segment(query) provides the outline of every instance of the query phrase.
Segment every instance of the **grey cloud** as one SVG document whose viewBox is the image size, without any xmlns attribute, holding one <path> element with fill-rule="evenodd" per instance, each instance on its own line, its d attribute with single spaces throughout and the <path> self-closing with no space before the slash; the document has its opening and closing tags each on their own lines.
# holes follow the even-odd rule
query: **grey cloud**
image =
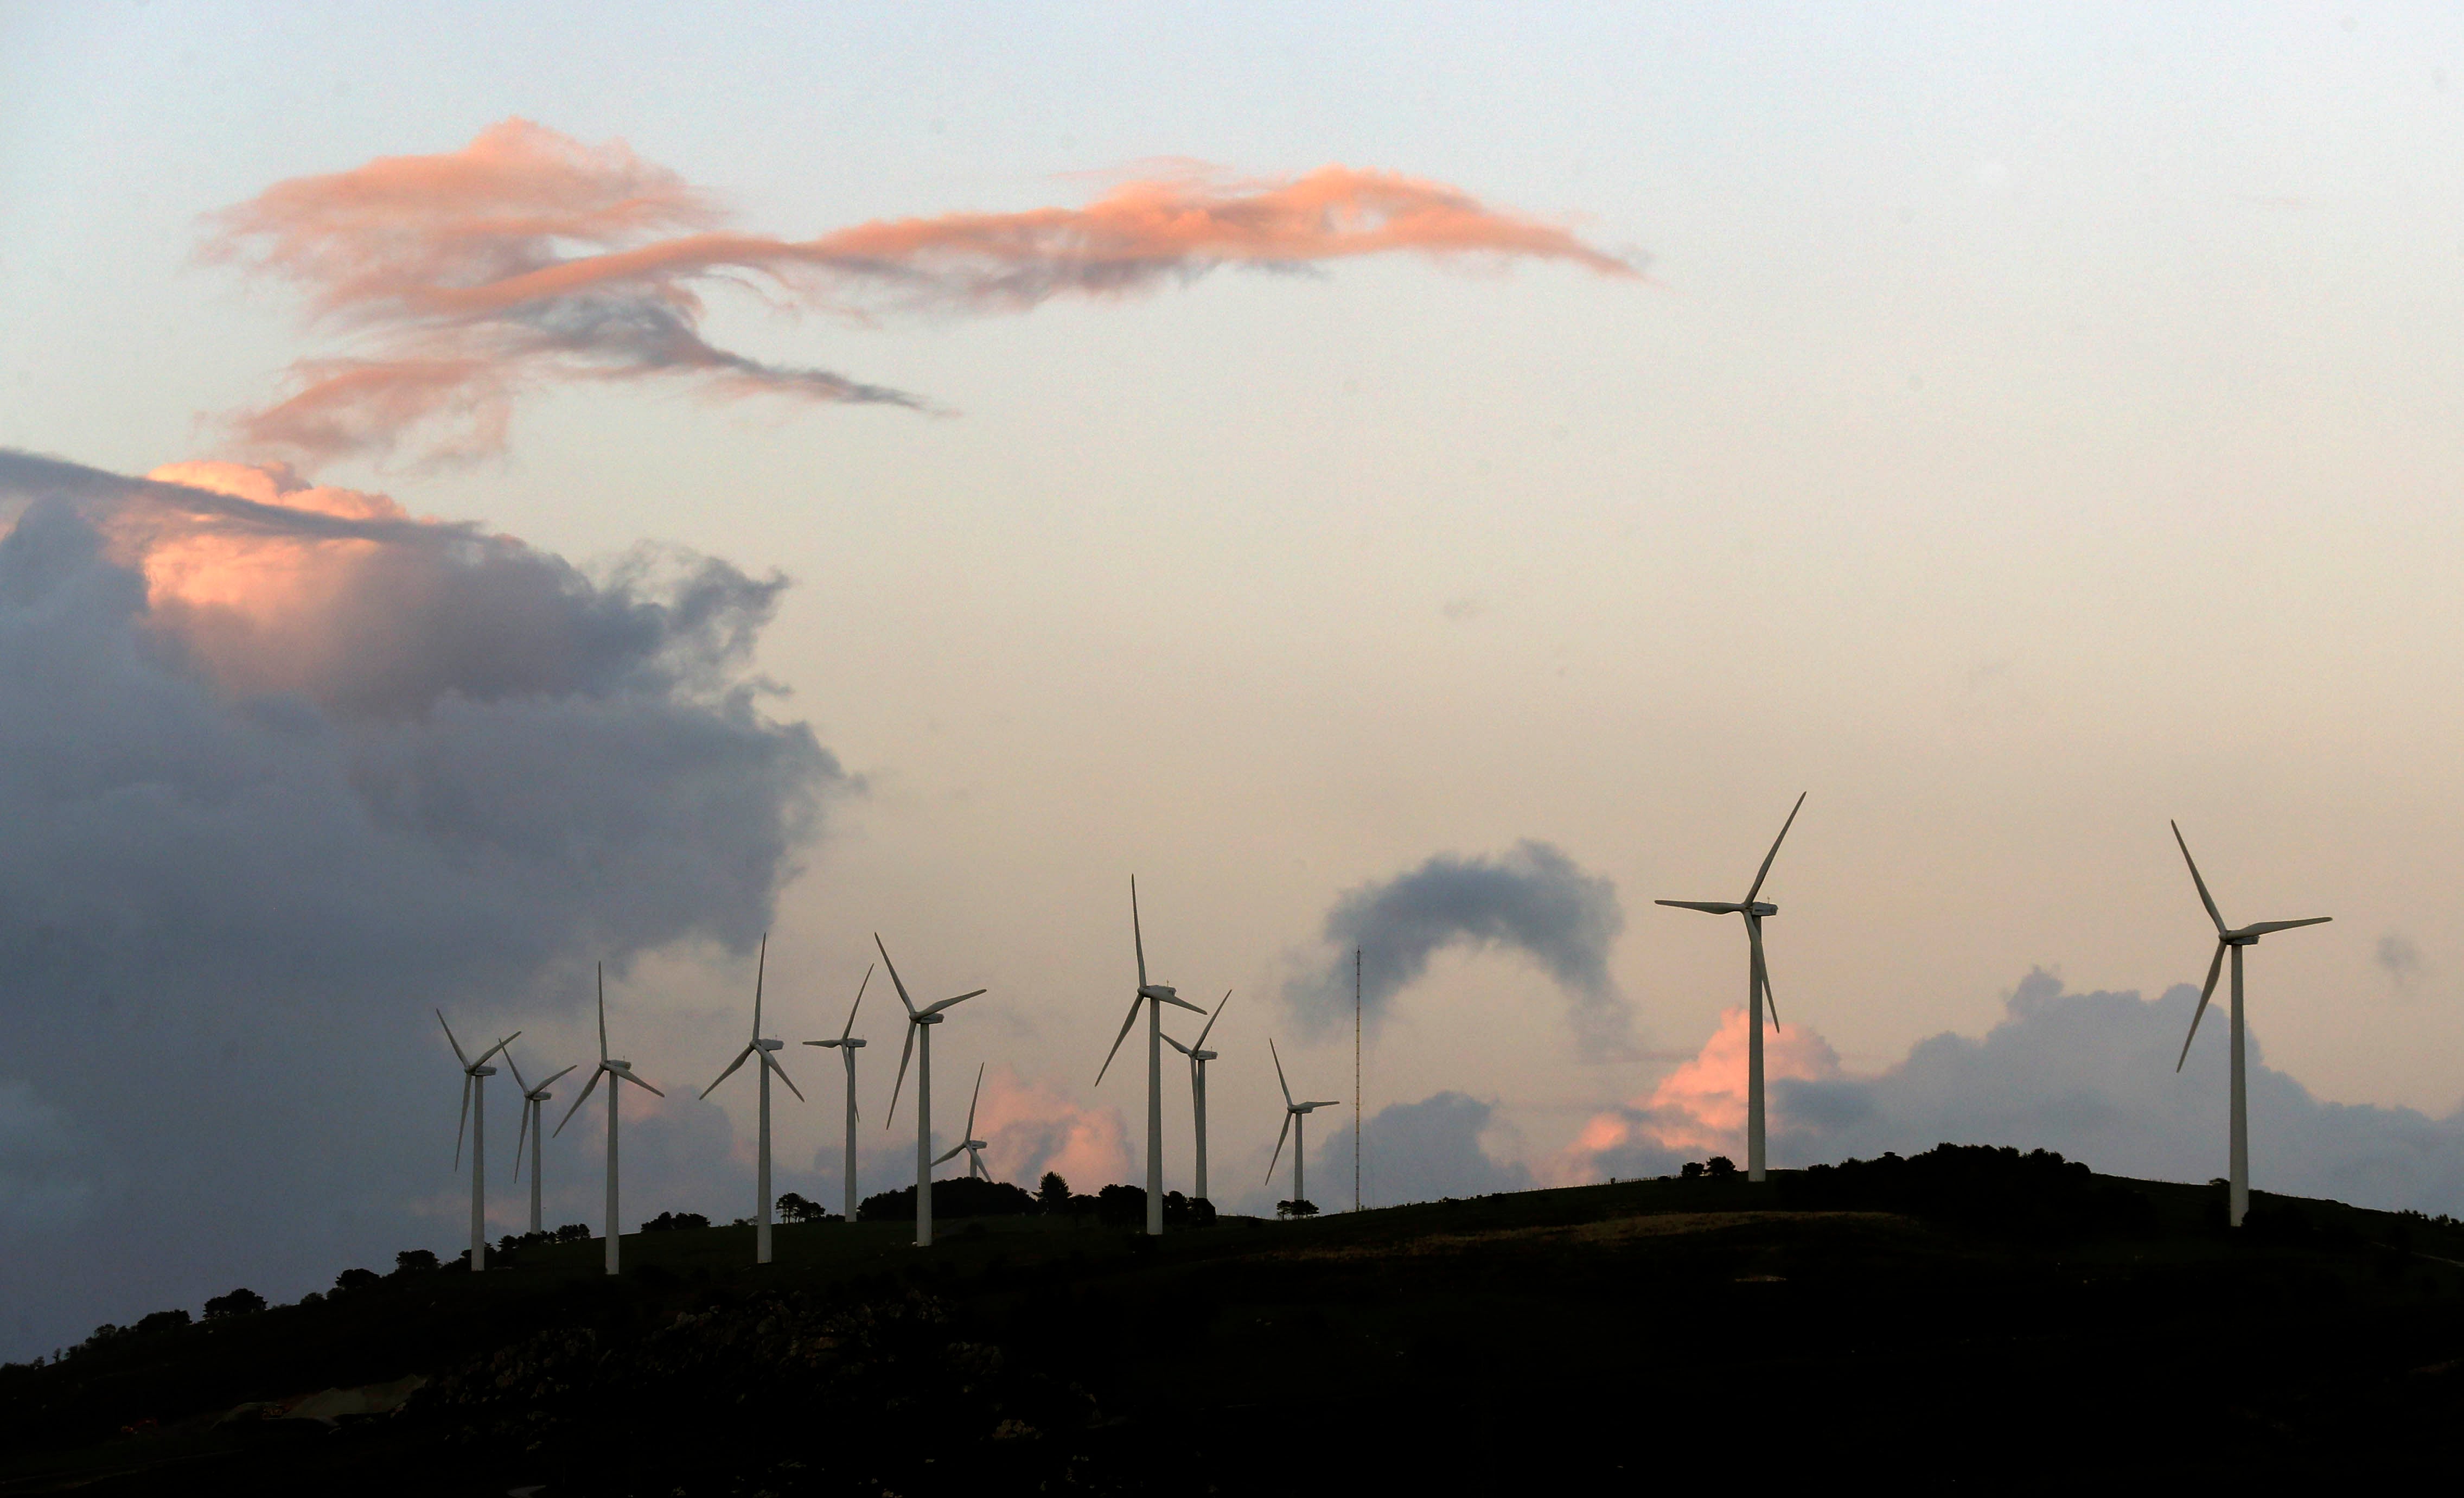
<svg viewBox="0 0 2464 1498">
<path fill-rule="evenodd" d="M 1444 1090 L 1414 1103 L 1389 1105 L 1368 1118 L 1361 1134 L 1363 1204 L 1376 1206 L 1528 1189 L 1534 1185 L 1530 1171 L 1521 1161 L 1493 1157 L 1481 1141 L 1495 1126 L 1494 1106 L 1459 1091 Z M 1338 1198 L 1348 1205 L 1352 1184 L 1353 1131 L 1348 1113 L 1313 1153 L 1311 1198 L 1331 1210 Z M 1288 1178 L 1278 1173 L 1275 1195 L 1288 1190 Z"/>
<path fill-rule="evenodd" d="M 1591 1052 L 1622 1051 L 1628 1045 L 1629 1013 L 1607 970 L 1608 951 L 1624 924 L 1613 883 L 1584 872 L 1566 853 L 1546 843 L 1527 839 L 1500 857 L 1439 854 L 1413 870 L 1344 892 L 1325 917 L 1324 939 L 1334 955 L 1319 972 L 1288 982 L 1285 995 L 1305 1026 L 1321 1034 L 1351 1014 L 1353 951 L 1362 952 L 1362 1008 L 1371 1021 L 1383 1017 L 1399 992 L 1421 977 L 1434 954 L 1452 945 L 1511 948 L 1537 961 L 1566 994 L 1578 1041 Z"/>
<path fill-rule="evenodd" d="M 781 585 L 706 560 L 645 554 L 601 580 L 502 538 L 385 547 L 326 621 L 348 648 L 317 655 L 283 692 L 244 693 L 209 668 L 216 644 L 148 604 L 144 580 L 108 556 L 99 527 L 145 496 L 75 474 L 0 539 L 0 1356 L 71 1342 L 95 1325 L 245 1285 L 287 1296 L 409 1245 L 453 1247 L 457 1234 L 435 1205 L 468 1187 L 450 1168 L 456 1082 L 429 1008 L 442 1004 L 470 1036 L 587 1011 L 590 959 L 609 959 L 611 1003 L 639 1002 L 623 984 L 630 957 L 679 940 L 749 945 L 844 774 L 803 724 L 772 720 L 740 667 Z M 668 1191 L 666 1155 L 724 1156 L 724 1130 L 693 1115 L 648 1128 L 627 1158 L 644 1191 Z M 550 1179 L 570 1190 L 593 1158 L 579 1125 L 550 1146 Z M 493 1099 L 492 1178 L 506 1180 L 515 1112 L 505 1089 Z"/>
<path fill-rule="evenodd" d="M 2401 933 L 2389 932 L 2380 936 L 2375 945 L 2373 960 L 2391 979 L 2398 988 L 2409 988 L 2424 972 L 2423 958 L 2415 941 Z"/>
</svg>

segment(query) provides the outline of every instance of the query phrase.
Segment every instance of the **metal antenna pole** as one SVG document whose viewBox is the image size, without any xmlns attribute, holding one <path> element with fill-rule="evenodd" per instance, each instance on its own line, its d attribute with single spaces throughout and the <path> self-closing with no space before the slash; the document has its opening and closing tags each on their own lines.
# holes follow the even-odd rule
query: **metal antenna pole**
<svg viewBox="0 0 2464 1498">
<path fill-rule="evenodd" d="M 1355 1185 L 1354 1212 L 1361 1210 L 1361 1124 L 1362 1105 L 1361 1083 L 1361 949 L 1355 947 L 1355 1121 L 1354 1143 Z"/>
</svg>

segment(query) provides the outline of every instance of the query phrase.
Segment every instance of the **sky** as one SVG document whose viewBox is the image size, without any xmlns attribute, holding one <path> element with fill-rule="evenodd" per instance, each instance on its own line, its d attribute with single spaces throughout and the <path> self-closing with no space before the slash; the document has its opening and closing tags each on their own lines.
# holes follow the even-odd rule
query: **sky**
<svg viewBox="0 0 2464 1498">
<path fill-rule="evenodd" d="M 1737 898 L 1798 792 L 1808 799 L 1771 874 L 1775 1165 L 1959 1141 L 2058 1147 L 2101 1169 L 2202 1180 L 2224 1170 L 2222 1025 L 2171 1070 L 2212 942 L 2167 823 L 2178 819 L 2229 920 L 2335 915 L 2251 954 L 2254 1183 L 2382 1205 L 2464 1211 L 2464 928 L 2458 788 L 2464 253 L 2464 20 L 2422 7 L 1377 8 L 429 6 L 417 11 L 153 3 L 0 10 L 0 1357 L 242 1285 L 286 1299 L 407 1245 L 459 1246 L 454 1069 L 432 1010 L 542 1073 L 590 1055 L 593 964 L 606 962 L 611 1036 L 668 1098 L 627 1097 L 627 1212 L 751 1210 L 751 1077 L 693 1098 L 744 1043 L 758 939 L 770 933 L 764 1013 L 790 1041 L 838 1034 L 881 936 L 919 1002 L 982 986 L 935 1037 L 937 1128 L 981 1063 L 988 1164 L 1004 1179 L 1139 1179 L 1142 1068 L 1093 1078 L 1131 995 L 1130 876 L 1154 976 L 1212 1005 L 1212 1195 L 1230 1209 L 1272 1209 L 1273 1038 L 1300 1097 L 1352 1097 L 1351 952 L 1363 951 L 1364 1195 L 1374 1202 L 1645 1173 L 1740 1148 L 1743 933 L 1651 900 Z M 795 1046 L 776 1135 L 781 1187 L 837 1201 L 840 1063 Z M 899 1031 L 877 974 L 857 1020 L 867 1191 L 906 1168 L 912 1100 L 883 1128 Z M 548 1151 L 550 1217 L 596 1221 L 595 1135 L 578 1119 Z M 1311 1127 L 1311 1198 L 1350 1204 L 1350 1118 Z M 1167 1068 L 1167 1179 L 1187 1188 L 1187 1084 Z M 489 1134 L 501 1184 L 516 1115 L 499 1082 Z"/>
</svg>

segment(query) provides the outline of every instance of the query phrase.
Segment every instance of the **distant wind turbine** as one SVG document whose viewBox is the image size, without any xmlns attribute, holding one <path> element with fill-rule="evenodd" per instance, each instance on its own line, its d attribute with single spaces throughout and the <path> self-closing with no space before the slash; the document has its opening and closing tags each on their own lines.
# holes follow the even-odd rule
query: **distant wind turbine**
<svg viewBox="0 0 2464 1498">
<path fill-rule="evenodd" d="M 937 1157 L 933 1163 L 936 1166 L 947 1161 L 962 1152 L 969 1156 L 969 1177 L 989 1180 L 993 1179 L 981 1160 L 981 1151 L 987 1147 L 985 1142 L 974 1137 L 974 1124 L 984 1068 L 981 1063 L 970 1106 L 965 1134 L 960 1144 Z"/>
<path fill-rule="evenodd" d="M 747 1046 L 701 1095 L 704 1099 L 753 1056 L 760 1057 L 757 1162 L 757 1264 L 772 1263 L 771 1132 L 770 1074 L 775 1073 L 802 1102 L 805 1099 L 772 1054 L 783 1047 L 784 1042 L 761 1037 L 760 1026 L 763 979 L 766 972 L 766 932 L 762 938 L 757 968 L 757 987 L 752 1034 Z"/>
<path fill-rule="evenodd" d="M 1749 941 L 1749 1030 L 1748 1120 L 1748 1179 L 1760 1182 L 1766 1179 L 1766 1128 L 1763 1013 L 1767 1003 L 1771 1006 L 1773 1024 L 1778 1023 L 1769 981 L 1762 939 L 1762 921 L 1777 914 L 1777 906 L 1756 900 L 1777 852 L 1806 797 L 1801 793 L 1741 903 L 1656 900 L 1659 905 L 1720 914 L 1736 914 L 1744 915 Z"/>
<path fill-rule="evenodd" d="M 524 1082 L 511 1052 L 507 1048 L 505 1056 L 522 1091 L 523 1103 L 520 1128 L 517 1134 L 513 1175 L 516 1180 L 520 1179 L 522 1144 L 527 1136 L 531 1150 L 531 1182 L 528 1232 L 542 1232 L 540 1149 L 544 1135 L 543 1105 L 553 1097 L 547 1089 L 576 1067 L 570 1066 L 549 1076 L 534 1088 Z"/>
<path fill-rule="evenodd" d="M 909 1026 L 898 1077 L 884 1127 L 890 1127 L 911 1054 L 916 1061 L 918 1077 L 916 1171 L 916 1245 L 929 1246 L 932 1241 L 931 1172 L 934 1163 L 931 1150 L 930 1028 L 944 1022 L 943 1010 L 987 991 L 981 988 L 935 1002 L 919 1011 L 913 1003 L 877 933 L 875 942 L 908 1015 Z"/>
<path fill-rule="evenodd" d="M 858 1119 L 855 1068 L 855 1050 L 868 1045 L 865 1040 L 851 1037 L 852 1026 L 873 966 L 869 965 L 841 1037 L 804 1042 L 809 1046 L 842 1048 L 846 1073 L 845 1141 L 845 1164 L 843 1178 L 846 1221 L 851 1223 L 856 1220 L 858 1197 L 857 1179 L 856 1131 Z"/>
<path fill-rule="evenodd" d="M 1270 1161 L 1266 1179 L 1270 1180 L 1287 1135 L 1291 1137 L 1296 1152 L 1291 1201 L 1298 1202 L 1305 1200 L 1305 1117 L 1318 1107 L 1339 1106 L 1339 1100 L 1325 1100 L 1303 1103 L 1294 1101 L 1282 1068 L 1279 1055 L 1270 1037 L 1270 1053 L 1274 1058 L 1279 1083 L 1287 1101 L 1287 1114 L 1284 1133 L 1280 1133 L 1274 1157 Z"/>
<path fill-rule="evenodd" d="M 611 1276 L 620 1273 L 618 1082 L 630 1083 L 663 1097 L 665 1093 L 632 1072 L 629 1062 L 608 1057 L 605 1010 L 604 963 L 599 967 L 598 987 L 599 1062 L 583 1090 L 554 1132 L 559 1135 L 605 1076 L 608 1079 L 606 1139 L 605 1221 L 605 1272 Z"/>
<path fill-rule="evenodd" d="M 2240 928 L 2227 928 L 2175 822 L 2171 826 L 2203 903 L 2218 933 L 2217 948 L 2177 1065 L 2178 1074 L 2214 989 L 2229 948 L 2233 957 L 2230 1012 L 2230 1149 L 2229 1224 L 2238 1227 L 2248 1209 L 2249 1190 L 2246 1096 L 2243 948 L 2255 945 L 2266 934 L 2331 921 L 2326 916 L 2262 922 Z"/>
<path fill-rule="evenodd" d="M 471 1230 L 472 1234 L 471 1266 L 473 1272 L 484 1271 L 486 1256 L 484 1162 L 484 1081 L 496 1070 L 485 1064 L 521 1032 L 506 1037 L 474 1060 L 467 1059 L 439 1009 L 436 1014 L 463 1070 L 464 1078 L 454 1162 L 458 1170 L 464 1128 L 470 1129 L 473 1158 Z"/>
<path fill-rule="evenodd" d="M 1147 1006 L 1148 1090 L 1146 1168 L 1146 1234 L 1160 1235 L 1163 1229 L 1162 1092 L 1160 1054 L 1160 1006 L 1167 1002 L 1203 1015 L 1206 1011 L 1178 998 L 1172 985 L 1149 983 L 1144 960 L 1134 876 L 1131 882 L 1138 982 L 1129 1011 L 1095 1082 L 1099 1084 L 1136 1019 L 1141 1003 Z"/>
<path fill-rule="evenodd" d="M 1204 1049 L 1206 1039 L 1231 994 L 1229 988 L 1193 1045 L 1184 1046 L 1166 1033 L 1162 1039 L 1188 1059 L 1191 1072 L 1195 1126 L 1194 1171 L 1194 1196 L 1199 1201 L 1208 1201 L 1208 1166 L 1206 1118 L 1205 1063 L 1218 1058 L 1218 1053 Z"/>
</svg>

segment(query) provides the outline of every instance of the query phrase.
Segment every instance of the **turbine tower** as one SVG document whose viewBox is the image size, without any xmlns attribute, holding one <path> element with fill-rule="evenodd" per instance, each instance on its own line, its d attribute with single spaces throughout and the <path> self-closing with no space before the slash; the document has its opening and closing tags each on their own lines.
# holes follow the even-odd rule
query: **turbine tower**
<svg viewBox="0 0 2464 1498">
<path fill-rule="evenodd" d="M 770 1075 L 775 1072 L 801 1102 L 805 1099 L 772 1054 L 784 1046 L 783 1041 L 761 1038 L 760 1027 L 763 978 L 766 971 L 766 932 L 762 938 L 757 968 L 757 988 L 751 1037 L 746 1046 L 701 1095 L 704 1099 L 753 1056 L 760 1057 L 758 1133 L 756 1263 L 762 1266 L 772 1262 L 771 1133 Z"/>
<path fill-rule="evenodd" d="M 1266 1179 L 1270 1180 L 1287 1135 L 1291 1136 L 1295 1152 L 1292 1201 L 1296 1203 L 1305 1200 L 1305 1117 L 1318 1107 L 1339 1106 L 1339 1100 L 1325 1100 L 1303 1103 L 1294 1101 L 1280 1064 L 1280 1058 L 1270 1037 L 1270 1052 L 1274 1057 L 1279 1082 L 1287 1101 L 1287 1113 L 1284 1132 L 1280 1133 L 1274 1157 L 1270 1159 Z"/>
<path fill-rule="evenodd" d="M 961 1143 L 937 1157 L 933 1163 L 936 1166 L 947 1161 L 962 1152 L 969 1156 L 969 1177 L 992 1180 L 989 1171 L 982 1164 L 981 1152 L 986 1146 L 985 1142 L 973 1137 L 975 1118 L 984 1068 L 980 1062 L 979 1075 L 971 1101 L 965 1135 Z"/>
<path fill-rule="evenodd" d="M 523 1081 L 517 1066 L 508 1049 L 504 1054 L 522 1091 L 523 1104 L 520 1129 L 517 1133 L 513 1174 L 516 1180 L 520 1179 L 522 1144 L 527 1136 L 531 1149 L 532 1177 L 529 1206 L 529 1233 L 542 1232 L 540 1148 L 545 1132 L 543 1122 L 543 1104 L 553 1097 L 547 1089 L 576 1067 L 570 1066 L 549 1076 L 534 1088 Z"/>
<path fill-rule="evenodd" d="M 1204 1049 L 1206 1039 L 1232 992 L 1228 990 L 1194 1044 L 1186 1046 L 1166 1033 L 1162 1039 L 1187 1058 L 1190 1065 L 1195 1123 L 1194 1174 L 1195 1198 L 1199 1201 L 1208 1201 L 1208 1165 L 1206 1130 L 1205 1063 L 1218 1058 L 1218 1053 Z"/>
<path fill-rule="evenodd" d="M 808 1046 L 842 1048 L 846 1072 L 845 1142 L 845 1165 L 843 1179 L 846 1221 L 851 1223 L 857 1219 L 857 1183 L 856 1130 L 858 1119 L 855 1078 L 855 1050 L 866 1046 L 866 1040 L 851 1037 L 852 1024 L 873 967 L 869 964 L 841 1037 L 806 1042 Z"/>
<path fill-rule="evenodd" d="M 930 1027 L 944 1022 L 943 1011 L 959 1002 L 987 991 L 981 988 L 935 1002 L 919 1011 L 913 1003 L 877 933 L 875 942 L 908 1015 L 909 1028 L 885 1130 L 894 1118 L 894 1110 L 911 1055 L 916 1061 L 919 1080 L 916 1160 L 916 1245 L 929 1246 L 932 1241 L 931 1171 L 934 1162 L 931 1151 Z"/>
<path fill-rule="evenodd" d="M 1774 1027 L 1778 1022 L 1768 978 L 1762 940 L 1762 921 L 1777 914 L 1777 906 L 1756 900 L 1777 852 L 1806 797 L 1801 793 L 1741 903 L 1656 900 L 1659 905 L 1720 914 L 1736 914 L 1744 915 L 1749 943 L 1749 1033 L 1748 1102 L 1748 1179 L 1760 1182 L 1766 1179 L 1766 1130 L 1763 1012 L 1769 1003 Z"/>
<path fill-rule="evenodd" d="M 559 1135 L 605 1076 L 608 1081 L 606 1144 L 605 1215 L 606 1219 L 605 1262 L 605 1273 L 612 1276 L 620 1273 L 618 1083 L 631 1083 L 663 1097 L 665 1093 L 633 1073 L 627 1061 L 608 1057 L 605 1013 L 604 962 L 599 969 L 598 983 L 599 1062 L 583 1090 L 555 1131 Z"/>
<path fill-rule="evenodd" d="M 2249 1191 L 2245 1068 L 2244 970 L 2243 949 L 2256 944 L 2261 936 L 2275 932 L 2323 923 L 2333 918 L 2324 916 L 2262 922 L 2240 928 L 2228 928 L 2211 897 L 2175 823 L 2171 826 L 2202 901 L 2218 933 L 2217 947 L 2176 1068 L 2178 1074 L 2216 984 L 2229 948 L 2233 958 L 2230 1010 L 2230 1119 L 2229 1223 L 2240 1226 L 2248 1210 Z"/>
<path fill-rule="evenodd" d="M 471 1267 L 473 1273 L 484 1270 L 486 1253 L 484 1163 L 484 1080 L 496 1070 L 485 1064 L 521 1032 L 506 1037 L 474 1060 L 466 1057 L 439 1009 L 437 1015 L 465 1076 L 456 1138 L 455 1165 L 458 1170 L 464 1128 L 470 1129 L 473 1159 L 471 1226 L 472 1237 Z"/>
<path fill-rule="evenodd" d="M 1134 876 L 1131 883 L 1138 981 L 1130 1009 L 1095 1082 L 1098 1087 L 1137 1016 L 1141 1003 L 1147 1006 L 1148 1095 L 1146 1166 L 1146 1234 L 1160 1235 L 1163 1229 L 1163 1201 L 1160 1006 L 1168 1002 L 1202 1015 L 1206 1011 L 1178 998 L 1172 985 L 1149 983 L 1144 962 Z"/>
</svg>

